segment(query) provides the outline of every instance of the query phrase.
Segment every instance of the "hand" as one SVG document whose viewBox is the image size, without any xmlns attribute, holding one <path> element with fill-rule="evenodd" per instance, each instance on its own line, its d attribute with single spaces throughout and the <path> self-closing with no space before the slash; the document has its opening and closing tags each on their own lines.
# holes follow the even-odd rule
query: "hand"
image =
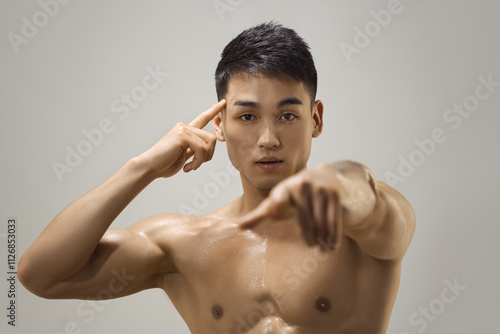
<svg viewBox="0 0 500 334">
<path fill-rule="evenodd" d="M 162 138 L 147 151 L 140 156 L 148 161 L 148 163 L 158 177 L 169 177 L 176 174 L 183 167 L 184 172 L 187 172 L 198 169 L 204 162 L 211 160 L 215 150 L 216 140 L 216 136 L 210 132 L 202 130 L 216 115 L 224 109 L 227 102 L 223 99 L 201 114 L 188 124 L 182 123 L 177 124 Z M 188 159 L 194 156 L 193 160 L 189 163 L 185 164 Z"/>
<path fill-rule="evenodd" d="M 324 164 L 317 167 L 299 172 L 277 184 L 271 191 L 268 197 L 255 209 L 243 217 L 238 226 L 244 228 L 249 228 L 263 222 L 264 218 L 284 219 L 293 214 L 299 222 L 305 238 L 310 245 L 319 244 L 330 250 L 339 246 L 342 233 L 342 208 L 339 201 L 342 191 L 341 181 L 335 169 L 328 165 Z"/>
</svg>

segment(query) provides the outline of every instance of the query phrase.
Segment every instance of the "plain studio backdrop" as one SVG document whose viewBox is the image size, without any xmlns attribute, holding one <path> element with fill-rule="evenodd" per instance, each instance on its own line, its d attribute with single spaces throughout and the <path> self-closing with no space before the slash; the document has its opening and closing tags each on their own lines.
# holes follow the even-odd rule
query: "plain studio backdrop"
<svg viewBox="0 0 500 334">
<path fill-rule="evenodd" d="M 140 1 L 0 1 L 0 108 L 1 112 L 0 219 L 1 276 L 0 291 L 1 333 L 190 333 L 166 295 L 158 289 L 103 303 L 74 300 L 42 300 L 15 283 L 16 298 L 9 298 L 8 219 L 15 218 L 17 254 L 18 258 L 58 213 L 72 201 L 102 183 L 131 158 L 148 149 L 178 121 L 188 122 L 216 102 L 213 74 L 223 47 L 242 30 L 272 19 L 296 30 L 310 45 L 319 73 L 318 97 L 325 103 L 325 127 L 322 135 L 314 141 L 309 166 L 342 159 L 358 160 L 372 169 L 378 179 L 391 184 L 408 198 L 417 214 L 417 230 L 403 263 L 401 283 L 388 334 L 440 333 L 497 333 L 500 309 L 499 228 L 498 208 L 500 133 L 500 47 L 498 43 L 500 5 L 494 1 L 410 1 L 277 1 L 251 0 Z M 225 145 L 218 143 L 214 159 L 195 172 L 155 181 L 126 208 L 112 226 L 125 227 L 143 218 L 163 212 L 204 213 L 212 211 L 241 194 L 240 178 L 230 173 Z M 15 300 L 15 327 L 8 324 L 10 300 Z"/>
</svg>

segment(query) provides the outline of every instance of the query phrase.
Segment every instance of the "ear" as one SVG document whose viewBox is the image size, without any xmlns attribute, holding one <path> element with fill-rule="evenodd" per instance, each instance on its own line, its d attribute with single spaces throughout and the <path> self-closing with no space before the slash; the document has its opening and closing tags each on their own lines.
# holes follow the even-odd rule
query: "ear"
<svg viewBox="0 0 500 334">
<path fill-rule="evenodd" d="M 224 142 L 225 140 L 225 138 L 223 128 L 223 118 L 222 113 L 224 110 L 223 111 L 217 114 L 212 120 L 212 125 L 216 136 L 219 141 Z"/>
<path fill-rule="evenodd" d="M 324 107 L 322 101 L 320 100 L 316 100 L 318 101 L 315 101 L 312 113 L 313 125 L 313 130 L 312 134 L 313 138 L 314 138 L 318 137 L 321 133 L 323 128 L 323 111 Z"/>
</svg>

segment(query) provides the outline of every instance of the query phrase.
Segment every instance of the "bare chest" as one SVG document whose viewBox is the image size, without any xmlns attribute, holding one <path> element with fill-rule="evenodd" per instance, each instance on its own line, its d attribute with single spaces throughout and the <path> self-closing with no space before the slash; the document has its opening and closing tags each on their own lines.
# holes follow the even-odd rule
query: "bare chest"
<svg viewBox="0 0 500 334">
<path fill-rule="evenodd" d="M 348 327 L 350 322 L 355 322 L 355 315 L 359 308 L 359 260 L 357 251 L 346 237 L 339 249 L 327 252 L 320 245 L 312 246 L 305 244 L 298 231 L 275 237 L 246 231 L 206 231 L 206 235 L 200 236 L 190 258 L 180 268 L 188 286 L 192 302 L 187 311 L 197 309 L 197 323 L 202 323 L 206 334 L 209 328 L 215 333 L 262 333 L 259 328 L 265 328 L 268 333 L 332 333 L 332 328 Z M 185 308 L 181 307 L 181 314 Z"/>
</svg>

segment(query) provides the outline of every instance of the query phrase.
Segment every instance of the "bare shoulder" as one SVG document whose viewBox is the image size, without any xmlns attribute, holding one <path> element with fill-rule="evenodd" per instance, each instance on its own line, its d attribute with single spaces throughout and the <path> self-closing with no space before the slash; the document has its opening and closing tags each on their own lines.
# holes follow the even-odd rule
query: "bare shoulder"
<svg viewBox="0 0 500 334">
<path fill-rule="evenodd" d="M 160 246 L 165 246 L 179 238 L 184 238 L 203 227 L 205 220 L 200 217 L 191 215 L 184 215 L 172 213 L 164 213 L 146 218 L 134 224 L 127 229 L 130 231 L 147 238 Z"/>
<path fill-rule="evenodd" d="M 189 216 L 172 213 L 165 213 L 156 215 L 143 219 L 136 223 L 130 226 L 128 229 L 136 233 L 149 237 L 153 237 L 157 234 L 165 230 L 172 231 L 180 229 L 184 226 L 188 225 L 193 219 L 194 221 L 195 216 Z"/>
<path fill-rule="evenodd" d="M 413 208 L 409 202 L 399 191 L 383 182 L 377 181 L 377 187 L 379 198 L 384 200 L 386 207 L 385 228 L 393 228 L 398 232 L 394 236 L 393 242 L 399 243 L 400 250 L 398 259 L 401 259 L 404 255 L 410 243 L 415 231 L 416 225 L 416 217 Z"/>
<path fill-rule="evenodd" d="M 384 197 L 388 206 L 388 208 L 395 217 L 404 220 L 408 229 L 407 232 L 413 234 L 415 230 L 416 218 L 413 208 L 407 199 L 398 191 L 394 188 L 381 181 L 377 181 L 377 186 L 379 193 L 379 195 Z"/>
<path fill-rule="evenodd" d="M 138 222 L 128 228 L 132 232 L 141 236 L 147 239 L 162 250 L 166 254 L 173 256 L 180 250 L 188 251 L 196 237 L 200 235 L 205 229 L 213 225 L 215 220 L 211 218 L 203 216 L 188 215 L 184 215 L 172 213 L 166 213 L 149 217 Z"/>
<path fill-rule="evenodd" d="M 387 263 L 400 263 L 402 260 L 409 246 L 415 231 L 415 214 L 412 207 L 405 197 L 395 189 L 383 182 L 377 181 L 375 184 L 376 200 L 374 208 L 364 221 L 363 228 L 349 235 L 367 255 L 378 260 L 383 260 Z"/>
</svg>

